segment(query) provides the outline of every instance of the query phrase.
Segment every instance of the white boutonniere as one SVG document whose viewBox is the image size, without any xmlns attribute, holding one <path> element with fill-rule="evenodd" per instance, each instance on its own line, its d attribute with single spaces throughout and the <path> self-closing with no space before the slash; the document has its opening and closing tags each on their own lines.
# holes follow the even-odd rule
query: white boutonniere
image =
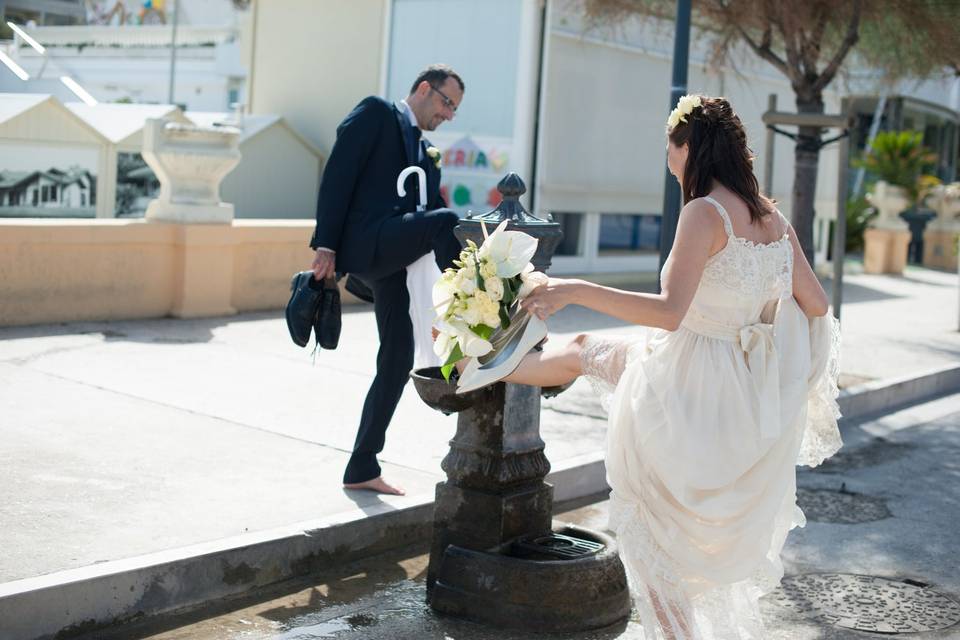
<svg viewBox="0 0 960 640">
<path fill-rule="evenodd" d="M 426 150 L 427 155 L 433 162 L 436 168 L 440 170 L 441 164 L 441 154 L 438 148 L 433 146 L 429 146 Z"/>
</svg>

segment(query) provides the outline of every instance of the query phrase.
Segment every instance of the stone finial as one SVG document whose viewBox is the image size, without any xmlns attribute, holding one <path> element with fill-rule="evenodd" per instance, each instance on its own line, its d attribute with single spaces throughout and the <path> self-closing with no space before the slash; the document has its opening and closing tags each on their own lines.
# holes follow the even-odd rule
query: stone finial
<svg viewBox="0 0 960 640">
<path fill-rule="evenodd" d="M 518 199 L 527 192 L 525 184 L 518 174 L 510 171 L 497 185 L 497 189 L 501 196 L 501 203 L 491 211 L 481 215 L 469 214 L 467 219 L 496 224 L 508 218 L 515 224 L 540 224 L 548 222 L 527 212 Z"/>
<path fill-rule="evenodd" d="M 240 131 L 233 127 L 203 127 L 172 122 L 162 119 L 148 119 L 144 131 L 143 157 L 159 179 L 161 186 L 159 196 L 149 203 L 145 216 L 150 221 L 192 224 L 230 223 L 234 216 L 233 204 L 221 202 L 219 190 L 222 180 L 240 161 L 239 141 Z"/>
</svg>

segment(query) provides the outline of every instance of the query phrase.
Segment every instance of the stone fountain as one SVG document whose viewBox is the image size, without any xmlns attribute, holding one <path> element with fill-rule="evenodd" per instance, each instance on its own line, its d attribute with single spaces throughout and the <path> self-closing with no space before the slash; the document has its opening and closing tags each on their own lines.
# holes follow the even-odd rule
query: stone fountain
<svg viewBox="0 0 960 640">
<path fill-rule="evenodd" d="M 427 579 L 427 599 L 434 611 L 500 627 L 545 632 L 566 632 L 602 628 L 626 619 L 630 605 L 625 573 L 613 539 L 603 533 L 571 526 L 552 527 L 553 487 L 543 480 L 551 468 L 539 433 L 541 396 L 562 392 L 562 388 L 545 389 L 501 382 L 461 395 L 455 395 L 455 384 L 443 381 L 437 368 L 413 371 L 412 378 L 423 401 L 444 413 L 458 413 L 457 430 L 441 466 L 448 478 L 437 485 L 433 535 Z M 545 271 L 562 236 L 558 223 L 527 214 L 518 200 L 526 188 L 517 174 L 510 173 L 497 185 L 503 200 L 495 210 L 480 216 L 469 216 L 454 230 L 461 242 L 483 240 L 481 220 L 491 229 L 507 218 L 510 227 L 539 238 L 539 247 L 532 261 L 538 270 Z"/>
</svg>

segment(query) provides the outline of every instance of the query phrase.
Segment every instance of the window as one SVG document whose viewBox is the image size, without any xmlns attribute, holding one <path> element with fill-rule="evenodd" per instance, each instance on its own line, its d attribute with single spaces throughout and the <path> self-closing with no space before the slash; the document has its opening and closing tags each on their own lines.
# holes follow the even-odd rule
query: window
<svg viewBox="0 0 960 640">
<path fill-rule="evenodd" d="M 554 213 L 553 216 L 555 222 L 559 223 L 563 236 L 553 255 L 560 256 L 574 256 L 583 255 L 581 238 L 583 231 L 585 217 L 583 213 L 577 213 L 567 212 L 565 213 Z"/>
<path fill-rule="evenodd" d="M 601 214 L 598 247 L 599 255 L 620 255 L 645 252 L 654 252 L 659 250 L 661 220 L 660 215 L 652 214 Z"/>
<path fill-rule="evenodd" d="M 45 185 L 43 186 L 42 187 L 41 198 L 41 202 L 45 203 L 49 201 L 49 186 Z"/>
<path fill-rule="evenodd" d="M 58 201 L 58 190 L 56 185 L 54 185 L 50 187 L 50 199 L 55 202 Z"/>
</svg>

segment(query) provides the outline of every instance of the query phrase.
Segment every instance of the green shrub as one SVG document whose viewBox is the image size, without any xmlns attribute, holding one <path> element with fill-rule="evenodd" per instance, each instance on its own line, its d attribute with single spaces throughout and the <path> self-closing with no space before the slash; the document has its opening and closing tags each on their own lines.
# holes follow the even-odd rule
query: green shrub
<svg viewBox="0 0 960 640">
<path fill-rule="evenodd" d="M 863 235 L 870 220 L 877 215 L 877 211 L 862 197 L 848 199 L 846 205 L 846 239 L 845 246 L 848 253 L 862 252 L 864 245 Z"/>
<path fill-rule="evenodd" d="M 855 167 L 866 169 L 875 180 L 881 180 L 906 189 L 911 200 L 916 202 L 919 196 L 920 185 L 918 183 L 921 177 L 936 161 L 938 157 L 922 144 L 922 133 L 909 131 L 895 132 L 879 132 L 871 142 L 870 149 L 863 157 L 853 162 Z"/>
</svg>

